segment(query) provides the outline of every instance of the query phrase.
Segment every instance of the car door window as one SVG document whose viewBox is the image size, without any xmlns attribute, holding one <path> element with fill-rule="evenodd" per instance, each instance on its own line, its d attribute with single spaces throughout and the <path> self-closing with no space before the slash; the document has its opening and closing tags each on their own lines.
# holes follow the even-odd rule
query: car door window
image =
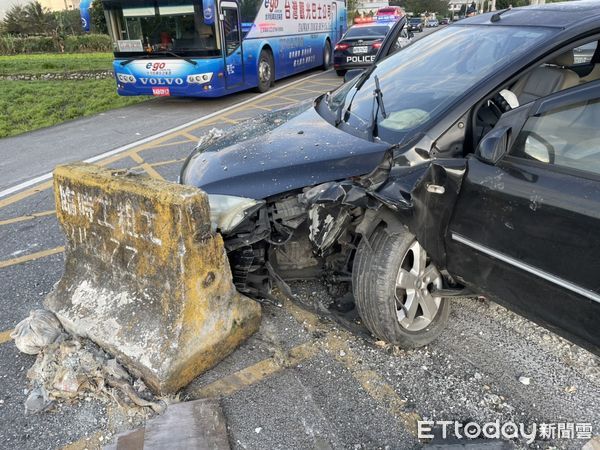
<svg viewBox="0 0 600 450">
<path fill-rule="evenodd" d="M 537 116 L 529 118 L 519 134 L 511 151 L 511 155 L 564 168 L 575 169 L 600 175 L 600 122 L 600 100 L 596 99 L 575 104 Z"/>
</svg>

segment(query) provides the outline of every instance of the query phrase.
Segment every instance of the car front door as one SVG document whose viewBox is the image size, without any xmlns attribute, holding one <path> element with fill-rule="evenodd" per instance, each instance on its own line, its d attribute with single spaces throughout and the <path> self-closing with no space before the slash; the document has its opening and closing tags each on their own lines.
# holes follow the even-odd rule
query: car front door
<svg viewBox="0 0 600 450">
<path fill-rule="evenodd" d="M 552 95 L 513 111 L 501 119 L 495 129 L 506 130 L 506 153 L 496 162 L 476 156 L 468 158 L 468 167 L 446 238 L 448 271 L 467 284 L 540 323 L 595 351 L 600 351 L 600 127 L 600 81 Z"/>
</svg>

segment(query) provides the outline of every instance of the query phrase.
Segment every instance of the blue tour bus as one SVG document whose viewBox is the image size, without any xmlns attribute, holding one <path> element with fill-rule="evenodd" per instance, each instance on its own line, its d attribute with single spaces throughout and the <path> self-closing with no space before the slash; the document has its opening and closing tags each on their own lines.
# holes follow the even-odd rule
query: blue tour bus
<svg viewBox="0 0 600 450">
<path fill-rule="evenodd" d="M 113 39 L 115 60 L 114 65 L 118 94 L 123 95 L 185 96 L 215 97 L 251 88 L 264 92 L 272 86 L 275 80 L 315 67 L 329 67 L 333 47 L 346 29 L 346 12 L 345 1 L 329 0 L 103 0 L 109 31 Z"/>
</svg>

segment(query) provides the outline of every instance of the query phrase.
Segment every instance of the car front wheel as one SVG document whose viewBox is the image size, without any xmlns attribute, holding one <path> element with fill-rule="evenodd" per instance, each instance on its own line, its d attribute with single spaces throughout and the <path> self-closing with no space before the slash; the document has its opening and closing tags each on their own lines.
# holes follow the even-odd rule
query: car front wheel
<svg viewBox="0 0 600 450">
<path fill-rule="evenodd" d="M 406 230 L 391 235 L 386 228 L 380 227 L 367 239 L 362 240 L 357 250 L 353 268 L 353 291 L 358 312 L 367 328 L 378 338 L 386 342 L 405 348 L 414 348 L 426 345 L 435 339 L 442 331 L 448 320 L 450 308 L 449 302 L 434 294 L 435 289 L 442 289 L 442 276 L 434 264 L 429 260 L 426 252 L 413 235 Z"/>
</svg>

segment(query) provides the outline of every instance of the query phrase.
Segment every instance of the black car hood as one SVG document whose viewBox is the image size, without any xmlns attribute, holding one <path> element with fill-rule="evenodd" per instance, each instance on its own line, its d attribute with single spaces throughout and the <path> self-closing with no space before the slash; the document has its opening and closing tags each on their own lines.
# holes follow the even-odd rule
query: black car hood
<svg viewBox="0 0 600 450">
<path fill-rule="evenodd" d="M 261 199 L 303 187 L 365 174 L 375 168 L 382 159 L 390 144 L 370 142 L 339 130 L 322 118 L 315 110 L 311 102 L 296 107 L 274 112 L 236 126 L 224 136 L 206 145 L 201 144 L 190 156 L 184 165 L 181 177 L 181 183 L 197 186 L 210 194 L 221 194 Z"/>
</svg>

